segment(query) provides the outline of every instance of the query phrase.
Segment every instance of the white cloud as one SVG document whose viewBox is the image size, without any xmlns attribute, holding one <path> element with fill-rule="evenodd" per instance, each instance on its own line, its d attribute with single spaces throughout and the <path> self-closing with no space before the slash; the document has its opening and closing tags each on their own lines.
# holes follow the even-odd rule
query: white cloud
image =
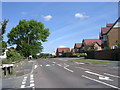
<svg viewBox="0 0 120 90">
<path fill-rule="evenodd" d="M 27 15 L 27 12 L 21 12 L 22 15 Z"/>
<path fill-rule="evenodd" d="M 81 18 L 79 19 L 86 18 L 90 17 L 81 13 L 76 13 L 75 16 L 77 18 Z"/>
<path fill-rule="evenodd" d="M 46 15 L 48 16 L 43 16 L 43 19 L 46 21 L 48 21 L 53 18 L 52 17 L 51 15 Z"/>
<path fill-rule="evenodd" d="M 61 45 L 60 44 L 59 48 L 65 48 L 67 46 Z"/>
</svg>

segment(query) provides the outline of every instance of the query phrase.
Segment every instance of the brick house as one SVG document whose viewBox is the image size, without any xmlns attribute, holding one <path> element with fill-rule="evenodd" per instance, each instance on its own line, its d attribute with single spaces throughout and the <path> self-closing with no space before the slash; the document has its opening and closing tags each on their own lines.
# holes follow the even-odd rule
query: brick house
<svg viewBox="0 0 120 90">
<path fill-rule="evenodd" d="M 75 53 L 75 49 L 73 47 L 71 50 L 71 53 Z"/>
<path fill-rule="evenodd" d="M 82 43 L 75 43 L 74 47 L 75 53 L 79 53 L 82 45 Z"/>
<path fill-rule="evenodd" d="M 109 48 L 114 49 L 119 46 L 117 45 L 120 44 L 120 16 L 117 21 L 116 19 L 116 21 L 113 25 L 104 36 L 103 39 L 106 41 L 107 47 L 111 47 Z"/>
<path fill-rule="evenodd" d="M 82 44 L 81 52 L 82 51 L 92 50 L 95 49 L 96 51 L 101 50 L 102 50 L 101 45 L 101 40 L 99 39 L 83 39 Z"/>
<path fill-rule="evenodd" d="M 110 24 L 106 24 L 106 27 L 102 27 L 101 30 L 100 34 L 99 35 L 99 39 L 100 39 L 102 43 L 101 46 L 103 50 L 105 46 L 106 47 L 107 47 L 107 43 L 105 39 L 106 35 L 106 34 L 113 25 L 113 23 L 108 23 Z"/>
<path fill-rule="evenodd" d="M 70 48 L 57 48 L 56 52 L 56 56 L 61 56 L 65 53 L 70 53 Z"/>
</svg>

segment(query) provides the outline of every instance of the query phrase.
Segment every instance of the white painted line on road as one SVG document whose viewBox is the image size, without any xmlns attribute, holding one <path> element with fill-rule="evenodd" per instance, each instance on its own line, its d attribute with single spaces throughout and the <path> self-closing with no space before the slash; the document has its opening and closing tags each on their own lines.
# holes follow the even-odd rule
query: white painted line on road
<svg viewBox="0 0 120 90">
<path fill-rule="evenodd" d="M 74 67 L 77 68 L 85 70 L 90 70 L 85 68 L 80 67 Z"/>
<path fill-rule="evenodd" d="M 113 88 L 115 88 L 120 89 L 120 88 L 113 85 L 111 85 L 107 83 L 101 81 L 88 77 L 84 75 L 81 76 L 88 79 L 89 79 L 93 81 L 95 81 L 102 84 L 109 86 Z"/>
<path fill-rule="evenodd" d="M 55 63 L 57 62 L 52 62 Z"/>
<path fill-rule="evenodd" d="M 27 80 L 27 76 L 25 76 L 22 82 L 21 88 L 25 88 L 25 85 Z"/>
<path fill-rule="evenodd" d="M 26 84 L 26 81 L 25 81 L 23 82 L 22 83 L 22 84 Z"/>
<path fill-rule="evenodd" d="M 84 63 L 74 62 L 77 64 L 86 64 Z"/>
<path fill-rule="evenodd" d="M 30 87 L 34 87 L 34 83 L 32 83 L 31 82 Z"/>
<path fill-rule="evenodd" d="M 33 78 L 33 74 L 32 74 L 29 76 Z"/>
<path fill-rule="evenodd" d="M 74 71 L 69 69 L 66 67 L 63 68 L 67 70 L 67 71 L 74 72 Z"/>
<path fill-rule="evenodd" d="M 27 75 L 26 77 L 23 78 L 26 79 L 27 79 Z"/>
<path fill-rule="evenodd" d="M 118 78 L 120 78 L 119 76 L 114 75 L 106 73 L 103 73 L 106 75 Z"/>
<path fill-rule="evenodd" d="M 59 66 L 63 66 L 61 64 L 57 64 Z"/>
<path fill-rule="evenodd" d="M 41 67 L 43 66 L 41 65 L 40 65 Z"/>
<path fill-rule="evenodd" d="M 25 85 L 21 85 L 21 88 L 25 88 Z"/>
<path fill-rule="evenodd" d="M 47 65 L 47 67 L 51 65 L 47 64 L 46 67 Z"/>
<path fill-rule="evenodd" d="M 34 80 L 31 80 L 30 83 L 34 83 Z"/>
<path fill-rule="evenodd" d="M 113 81 L 113 80 L 106 76 L 96 73 L 89 71 L 84 71 L 87 73 L 92 74 L 100 77 L 99 78 L 99 79 L 104 80 Z"/>
<path fill-rule="evenodd" d="M 34 69 L 38 68 L 37 67 L 37 65 L 35 65 Z"/>
</svg>

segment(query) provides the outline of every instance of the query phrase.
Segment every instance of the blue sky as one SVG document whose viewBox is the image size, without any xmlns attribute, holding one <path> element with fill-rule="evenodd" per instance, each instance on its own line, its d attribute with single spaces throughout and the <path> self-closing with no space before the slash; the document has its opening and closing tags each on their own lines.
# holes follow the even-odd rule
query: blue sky
<svg viewBox="0 0 120 90">
<path fill-rule="evenodd" d="M 49 52 L 51 53 L 56 50 L 57 47 L 61 47 L 64 46 L 72 48 L 74 45 L 74 43 L 81 43 L 82 41 L 82 39 L 91 39 L 98 38 L 101 27 L 105 27 L 106 23 L 113 23 L 117 20 L 118 16 L 118 3 L 116 2 L 74 2 L 76 3 L 70 2 L 15 2 L 3 2 L 2 5 L 2 19 L 9 19 L 9 22 L 7 26 L 7 31 L 5 35 L 4 36 L 4 40 L 7 41 L 7 34 L 12 28 L 18 24 L 19 20 L 23 20 L 24 19 L 29 20 L 34 19 L 41 22 L 45 24 L 45 27 L 50 29 L 50 36 L 48 37 L 48 41 L 43 43 L 44 48 L 44 52 Z"/>
</svg>

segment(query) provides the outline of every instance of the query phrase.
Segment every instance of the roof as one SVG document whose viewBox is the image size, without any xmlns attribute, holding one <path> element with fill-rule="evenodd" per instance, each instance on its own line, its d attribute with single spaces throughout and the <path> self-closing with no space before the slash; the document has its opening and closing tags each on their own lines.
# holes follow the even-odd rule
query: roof
<svg viewBox="0 0 120 90">
<path fill-rule="evenodd" d="M 60 52 L 70 52 L 70 48 L 57 48 L 57 51 Z"/>
<path fill-rule="evenodd" d="M 87 45 L 93 45 L 91 44 L 98 43 L 100 46 L 101 44 L 101 40 L 99 39 L 83 39 L 84 43 Z"/>
<path fill-rule="evenodd" d="M 108 23 L 107 25 L 106 23 L 106 27 L 112 27 L 114 23 Z"/>
<path fill-rule="evenodd" d="M 119 17 L 109 30 L 106 34 L 110 33 L 108 32 L 112 30 L 112 28 L 114 28 L 116 24 L 120 23 L 120 17 Z M 119 27 L 118 25 L 117 29 Z"/>
<path fill-rule="evenodd" d="M 82 46 L 82 43 L 75 43 L 75 45 L 78 49 L 79 48 Z"/>
<path fill-rule="evenodd" d="M 101 34 L 105 34 L 109 31 L 110 27 L 102 27 L 101 30 Z"/>
</svg>

